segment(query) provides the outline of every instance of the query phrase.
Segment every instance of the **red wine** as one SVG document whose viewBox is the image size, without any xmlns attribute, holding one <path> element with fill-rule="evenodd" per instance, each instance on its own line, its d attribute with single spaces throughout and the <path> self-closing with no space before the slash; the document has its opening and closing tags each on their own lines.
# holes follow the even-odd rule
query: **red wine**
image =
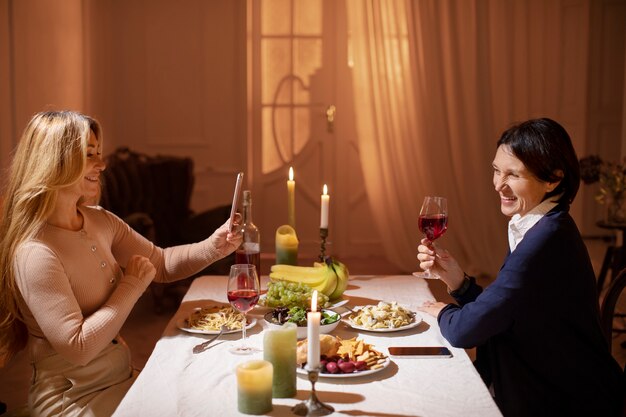
<svg viewBox="0 0 626 417">
<path fill-rule="evenodd" d="M 257 304 L 259 297 L 259 293 L 254 290 L 245 289 L 243 290 L 236 290 L 228 291 L 227 296 L 229 301 L 233 307 L 239 311 L 244 313 L 249 311 Z"/>
<path fill-rule="evenodd" d="M 259 276 L 261 275 L 260 266 L 260 252 L 258 251 L 254 252 L 245 250 L 240 248 L 236 250 L 235 255 L 235 264 L 252 264 L 256 266 L 257 275 Z"/>
<path fill-rule="evenodd" d="M 440 237 L 447 229 L 447 215 L 441 214 L 436 214 L 434 215 L 420 215 L 418 221 L 419 228 L 426 236 L 430 241 L 433 241 Z"/>
</svg>

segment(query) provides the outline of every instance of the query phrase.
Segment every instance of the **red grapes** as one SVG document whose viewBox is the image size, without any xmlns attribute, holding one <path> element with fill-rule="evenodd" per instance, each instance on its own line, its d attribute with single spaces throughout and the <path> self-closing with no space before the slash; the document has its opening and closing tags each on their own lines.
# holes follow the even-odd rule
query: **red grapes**
<svg viewBox="0 0 626 417">
<path fill-rule="evenodd" d="M 324 355 L 322 355 L 320 363 L 321 371 L 323 373 L 328 373 L 332 374 L 341 373 L 352 373 L 360 371 L 367 370 L 367 365 L 365 361 L 354 361 L 338 356 L 327 357 Z"/>
</svg>

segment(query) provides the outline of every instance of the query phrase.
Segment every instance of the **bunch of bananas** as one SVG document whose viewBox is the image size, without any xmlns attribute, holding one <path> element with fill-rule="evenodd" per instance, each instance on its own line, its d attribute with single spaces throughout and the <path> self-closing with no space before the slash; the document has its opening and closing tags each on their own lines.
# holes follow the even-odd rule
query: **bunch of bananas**
<svg viewBox="0 0 626 417">
<path fill-rule="evenodd" d="M 349 274 L 347 267 L 339 261 L 327 258 L 325 262 L 317 262 L 311 267 L 287 265 L 283 264 L 272 265 L 270 275 L 270 281 L 285 281 L 305 284 L 315 290 L 328 296 L 330 300 L 338 299 L 346 289 L 348 284 Z"/>
</svg>

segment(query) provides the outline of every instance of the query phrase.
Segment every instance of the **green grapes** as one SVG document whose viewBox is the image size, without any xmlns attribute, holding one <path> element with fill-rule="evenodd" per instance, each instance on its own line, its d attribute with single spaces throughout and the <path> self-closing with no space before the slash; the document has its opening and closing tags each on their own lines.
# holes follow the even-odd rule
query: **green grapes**
<svg viewBox="0 0 626 417">
<path fill-rule="evenodd" d="M 264 305 L 268 307 L 286 307 L 290 308 L 296 306 L 304 308 L 309 308 L 311 304 L 312 293 L 313 291 L 310 287 L 304 284 L 284 281 L 270 281 L 268 287 Z M 328 296 L 322 293 L 318 292 L 318 308 L 324 307 L 328 302 Z"/>
</svg>

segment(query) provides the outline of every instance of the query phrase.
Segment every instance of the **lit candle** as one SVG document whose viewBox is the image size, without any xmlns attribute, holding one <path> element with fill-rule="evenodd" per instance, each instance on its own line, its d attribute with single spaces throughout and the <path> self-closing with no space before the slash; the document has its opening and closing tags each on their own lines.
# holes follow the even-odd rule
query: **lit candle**
<svg viewBox="0 0 626 417">
<path fill-rule="evenodd" d="M 287 322 L 279 329 L 271 330 L 267 328 L 264 332 L 264 340 L 263 353 L 264 359 L 273 364 L 273 398 L 287 398 L 295 396 L 297 392 L 296 385 L 297 349 L 297 325 L 291 322 Z"/>
<path fill-rule="evenodd" d="M 328 194 L 328 189 L 326 184 L 324 184 L 323 189 L 323 194 L 321 197 L 321 210 L 320 229 L 328 229 L 329 206 L 329 200 L 330 196 Z"/>
<path fill-rule="evenodd" d="M 317 290 L 314 290 L 312 295 L 311 306 L 311 312 L 307 313 L 307 368 L 311 369 L 315 369 L 319 367 L 320 359 L 320 325 L 321 313 L 317 311 Z"/>
<path fill-rule="evenodd" d="M 241 413 L 258 415 L 265 414 L 272 410 L 272 389 L 273 367 L 270 362 L 263 360 L 252 360 L 239 364 L 236 369 L 238 397 L 238 409 Z"/>
<path fill-rule="evenodd" d="M 276 264 L 280 264 L 293 265 L 297 266 L 298 250 L 299 241 L 298 240 L 295 229 L 288 225 L 283 225 L 277 228 L 275 238 Z"/>
<path fill-rule="evenodd" d="M 288 197 L 288 223 L 291 227 L 295 228 L 295 187 L 294 174 L 293 167 L 289 167 L 289 180 L 287 181 Z"/>
</svg>

